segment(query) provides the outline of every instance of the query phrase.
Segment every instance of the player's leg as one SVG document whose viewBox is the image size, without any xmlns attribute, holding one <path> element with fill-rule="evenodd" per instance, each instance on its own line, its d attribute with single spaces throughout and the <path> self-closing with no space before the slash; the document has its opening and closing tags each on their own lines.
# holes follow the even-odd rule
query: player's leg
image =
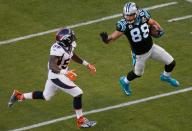
<svg viewBox="0 0 192 131">
<path fill-rule="evenodd" d="M 91 121 L 87 119 L 83 116 L 82 105 L 82 98 L 83 92 L 79 87 L 66 77 L 64 76 L 54 79 L 52 79 L 52 81 L 55 85 L 57 87 L 61 90 L 71 95 L 72 97 L 73 95 L 73 107 L 75 111 L 77 119 L 77 127 L 82 128 L 86 128 L 91 127 L 97 124 L 96 123 L 95 121 Z"/>
<path fill-rule="evenodd" d="M 150 55 L 151 52 L 150 51 L 147 53 L 142 55 L 138 55 L 132 54 L 132 55 L 134 70 L 130 71 L 127 76 L 127 77 L 124 76 L 120 77 L 120 84 L 122 88 L 122 89 L 125 93 L 127 95 L 131 95 L 131 93 L 130 82 L 135 79 L 142 76 L 144 72 L 144 70 L 145 64 Z"/>
<path fill-rule="evenodd" d="M 52 83 L 50 79 L 49 78 L 46 82 L 45 86 L 44 91 L 35 91 L 27 93 L 23 93 L 24 99 L 39 99 L 49 101 L 56 93 L 57 89 L 53 83 Z"/>
<path fill-rule="evenodd" d="M 159 46 L 154 44 L 153 48 L 152 49 L 152 53 L 151 58 L 155 60 L 159 61 L 165 64 L 164 68 L 164 72 L 162 74 L 161 72 L 160 79 L 163 81 L 167 82 L 173 86 L 175 87 L 179 86 L 179 82 L 175 79 L 171 77 L 171 73 L 176 65 L 176 63 L 173 57 L 166 51 L 161 47 Z"/>
<path fill-rule="evenodd" d="M 20 91 L 16 90 L 14 90 L 12 96 L 11 96 L 9 101 L 8 103 L 8 107 L 12 107 L 14 103 L 18 101 L 22 101 L 28 99 L 37 99 L 46 100 L 50 100 L 53 95 L 55 95 L 57 88 L 55 88 L 53 84 L 49 81 L 51 80 L 47 80 L 45 87 L 44 92 L 40 91 L 35 91 L 27 93 L 21 93 Z"/>
<path fill-rule="evenodd" d="M 134 72 L 135 71 L 130 71 L 127 76 L 128 77 L 124 76 L 120 77 L 119 81 L 123 92 L 127 95 L 130 96 L 131 94 L 131 92 L 130 81 L 135 80 L 133 79 L 137 78 L 141 76 L 137 76 Z"/>
</svg>

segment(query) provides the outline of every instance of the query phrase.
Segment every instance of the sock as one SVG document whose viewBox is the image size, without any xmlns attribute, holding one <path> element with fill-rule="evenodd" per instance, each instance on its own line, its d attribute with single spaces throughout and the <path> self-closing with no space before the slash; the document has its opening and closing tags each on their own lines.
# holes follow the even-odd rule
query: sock
<svg viewBox="0 0 192 131">
<path fill-rule="evenodd" d="M 23 95 L 25 99 L 33 99 L 32 96 L 32 92 L 28 93 L 24 93 Z"/>
<path fill-rule="evenodd" d="M 78 119 L 83 116 L 82 109 L 77 109 L 79 110 L 75 110 L 77 118 Z"/>
<path fill-rule="evenodd" d="M 170 77 L 171 73 L 172 72 L 168 72 L 164 71 L 163 74 L 164 75 L 168 77 Z"/>
<path fill-rule="evenodd" d="M 126 76 L 124 79 L 124 83 L 125 81 L 128 85 L 129 81 Z"/>
<path fill-rule="evenodd" d="M 32 94 L 32 98 L 35 99 L 40 99 L 45 100 L 43 94 L 43 92 L 41 91 L 33 91 Z"/>
</svg>

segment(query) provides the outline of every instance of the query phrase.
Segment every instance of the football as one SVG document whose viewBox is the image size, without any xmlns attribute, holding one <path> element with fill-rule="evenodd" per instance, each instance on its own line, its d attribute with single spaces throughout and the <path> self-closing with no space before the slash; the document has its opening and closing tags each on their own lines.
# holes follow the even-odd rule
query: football
<svg viewBox="0 0 192 131">
<path fill-rule="evenodd" d="M 151 25 L 149 28 L 149 34 L 154 37 L 159 37 L 159 30 L 160 30 L 158 26 L 156 25 Z"/>
</svg>

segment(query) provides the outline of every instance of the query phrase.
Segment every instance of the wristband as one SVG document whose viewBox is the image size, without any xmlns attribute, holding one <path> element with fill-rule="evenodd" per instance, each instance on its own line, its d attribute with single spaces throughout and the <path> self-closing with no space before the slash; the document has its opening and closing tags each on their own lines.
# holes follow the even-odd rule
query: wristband
<svg viewBox="0 0 192 131">
<path fill-rule="evenodd" d="M 87 61 L 83 60 L 82 64 L 86 66 L 89 64 Z"/>
</svg>

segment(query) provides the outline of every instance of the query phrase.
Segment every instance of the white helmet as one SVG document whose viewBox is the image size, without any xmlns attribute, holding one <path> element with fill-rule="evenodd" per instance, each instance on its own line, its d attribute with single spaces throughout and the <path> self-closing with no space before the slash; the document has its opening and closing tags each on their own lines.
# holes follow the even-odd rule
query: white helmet
<svg viewBox="0 0 192 131">
<path fill-rule="evenodd" d="M 135 15 L 135 19 L 138 13 L 138 9 L 135 3 L 133 2 L 129 2 L 125 4 L 123 10 L 123 15 L 126 19 L 126 15 L 127 16 Z M 129 21 L 128 19 L 129 24 L 130 23 L 133 23 L 135 21 L 133 20 Z"/>
</svg>

